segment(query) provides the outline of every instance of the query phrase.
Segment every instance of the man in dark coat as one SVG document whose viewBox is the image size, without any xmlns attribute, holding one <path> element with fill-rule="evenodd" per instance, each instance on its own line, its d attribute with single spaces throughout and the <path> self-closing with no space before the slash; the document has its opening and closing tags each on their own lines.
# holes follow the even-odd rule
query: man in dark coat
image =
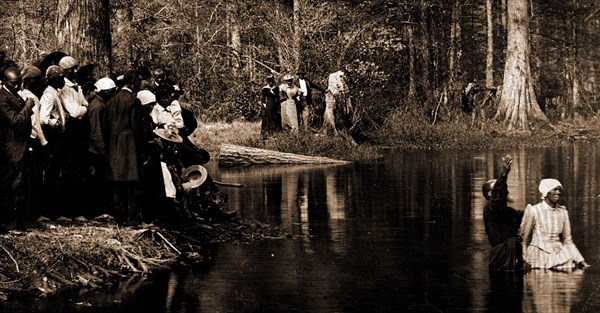
<svg viewBox="0 0 600 313">
<path fill-rule="evenodd" d="M 489 269 L 493 271 L 513 271 L 520 270 L 522 265 L 522 253 L 521 246 L 518 236 L 518 232 L 523 215 L 523 211 L 519 211 L 508 206 L 507 202 L 511 201 L 508 196 L 507 177 L 512 165 L 512 157 L 508 155 L 502 158 L 503 166 L 500 177 L 496 180 L 488 180 L 482 187 L 482 191 L 488 202 L 484 209 L 484 218 L 485 228 L 489 242 L 492 247 L 489 257 Z"/>
<path fill-rule="evenodd" d="M 22 162 L 29 137 L 30 137 L 32 128 L 31 118 L 34 101 L 31 99 L 25 101 L 17 94 L 21 87 L 22 79 L 19 69 L 9 67 L 4 70 L 2 80 L 5 84 L 0 90 L 0 177 L 1 181 L 0 192 L 0 231 L 5 232 L 16 227 L 19 200 L 21 196 L 22 173 L 23 171 Z"/>
<path fill-rule="evenodd" d="M 106 137 L 108 137 L 108 123 L 106 115 L 106 104 L 116 92 L 116 83 L 110 78 L 105 77 L 98 80 L 94 85 L 96 90 L 94 98 L 89 105 L 86 117 L 90 128 L 89 137 L 88 153 L 89 167 L 88 171 L 89 182 L 87 190 L 88 204 L 93 211 L 87 213 L 91 218 L 104 213 L 108 213 L 109 201 L 111 194 L 108 190 L 107 175 L 107 166 Z"/>
<path fill-rule="evenodd" d="M 324 93 L 326 89 L 312 82 L 305 77 L 306 73 L 303 69 L 299 69 L 298 72 L 298 86 L 301 92 L 299 105 L 297 107 L 298 115 L 299 119 L 299 123 L 305 131 L 308 129 L 308 124 L 309 108 L 313 102 L 312 90 L 313 88 L 320 91 Z"/>
<path fill-rule="evenodd" d="M 113 183 L 114 189 L 113 198 L 116 217 L 119 222 L 133 225 L 141 222 L 141 214 L 138 207 L 139 184 L 139 171 L 138 162 L 134 132 L 133 110 L 136 99 L 134 93 L 139 86 L 136 82 L 136 77 L 134 72 L 130 71 L 123 76 L 123 88 L 113 97 L 108 101 L 106 110 L 108 125 L 108 150 L 109 178 Z"/>
</svg>

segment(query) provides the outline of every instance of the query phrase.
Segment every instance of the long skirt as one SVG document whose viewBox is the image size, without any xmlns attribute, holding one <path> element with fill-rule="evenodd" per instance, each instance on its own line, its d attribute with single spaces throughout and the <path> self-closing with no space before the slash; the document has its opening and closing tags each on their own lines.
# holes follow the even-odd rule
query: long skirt
<svg viewBox="0 0 600 313">
<path fill-rule="evenodd" d="M 499 244 L 495 246 L 490 250 L 489 259 L 489 269 L 495 271 L 516 271 L 522 269 L 522 250 L 521 245 L 517 238 L 518 237 L 512 237 Z"/>
<path fill-rule="evenodd" d="M 297 114 L 296 103 L 292 100 L 286 100 L 281 103 L 281 113 L 282 129 L 290 129 L 294 133 L 298 133 L 298 118 Z"/>
</svg>

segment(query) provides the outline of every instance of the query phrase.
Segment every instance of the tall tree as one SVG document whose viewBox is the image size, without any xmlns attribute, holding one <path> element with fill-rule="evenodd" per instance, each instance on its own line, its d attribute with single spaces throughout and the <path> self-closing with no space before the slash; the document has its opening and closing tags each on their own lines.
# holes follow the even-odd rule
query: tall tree
<svg viewBox="0 0 600 313">
<path fill-rule="evenodd" d="M 226 26 L 227 24 L 228 38 L 228 45 L 232 50 L 232 67 L 235 72 L 241 67 L 241 61 L 240 63 L 242 45 L 241 42 L 241 30 L 240 23 L 238 20 L 239 13 L 238 9 L 238 5 L 235 1 L 231 1 L 226 4 L 227 17 Z"/>
<path fill-rule="evenodd" d="M 572 101 L 572 108 L 576 110 L 581 107 L 580 98 L 581 100 L 580 85 L 580 72 L 579 43 L 579 33 L 580 23 L 578 14 L 579 6 L 578 0 L 573 0 L 569 16 L 570 15 L 571 40 L 572 46 L 569 59 L 570 67 L 571 93 Z"/>
<path fill-rule="evenodd" d="M 303 33 L 301 26 L 300 20 L 301 16 L 301 0 L 293 0 L 293 27 L 294 31 L 293 36 L 293 43 L 292 41 L 293 46 L 292 51 L 293 49 L 293 64 L 294 70 L 298 69 L 301 57 L 301 45 Z"/>
<path fill-rule="evenodd" d="M 486 6 L 487 28 L 487 39 L 486 62 L 486 87 L 491 89 L 494 85 L 494 79 L 493 58 L 494 44 L 493 35 L 493 31 L 492 0 L 486 0 Z"/>
<path fill-rule="evenodd" d="M 528 0 L 512 0 L 507 2 L 508 20 L 508 30 L 506 58 L 502 91 L 499 106 L 495 118 L 506 123 L 509 130 L 516 129 L 528 129 L 530 121 L 538 120 L 547 121 L 547 118 L 541 110 L 537 102 L 533 85 L 529 60 L 530 56 L 529 33 L 529 21 Z"/>
<path fill-rule="evenodd" d="M 453 0 L 452 17 L 450 28 L 450 46 L 449 65 L 450 87 L 452 98 L 454 103 L 459 103 L 458 97 L 462 88 L 462 80 L 463 76 L 462 71 L 462 33 L 461 22 L 462 0 Z"/>
<path fill-rule="evenodd" d="M 81 64 L 88 63 L 96 64 L 96 70 L 98 74 L 103 75 L 109 74 L 112 65 L 112 61 L 109 6 L 109 0 L 58 0 L 56 35 L 59 49 L 75 57 Z"/>
</svg>

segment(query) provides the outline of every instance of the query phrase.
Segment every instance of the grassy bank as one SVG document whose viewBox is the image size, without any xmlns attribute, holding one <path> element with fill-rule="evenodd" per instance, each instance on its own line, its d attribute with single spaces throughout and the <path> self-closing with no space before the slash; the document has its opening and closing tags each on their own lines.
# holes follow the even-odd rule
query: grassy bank
<svg viewBox="0 0 600 313">
<path fill-rule="evenodd" d="M 403 150 L 436 150 L 455 149 L 462 150 L 509 149 L 517 147 L 551 147 L 565 144 L 578 140 L 592 140 L 600 138 L 600 119 L 596 116 L 585 118 L 578 117 L 559 122 L 552 122 L 535 126 L 529 131 L 510 131 L 503 125 L 491 121 L 484 124 L 471 125 L 470 115 L 459 114 L 446 121 L 433 123 L 419 115 L 412 115 L 409 111 L 391 115 L 379 129 L 364 135 L 364 139 L 356 145 L 343 136 L 325 136 L 314 131 L 304 132 L 294 135 L 288 132 L 283 132 L 264 139 L 260 134 L 260 122 L 208 123 L 200 123 L 200 127 L 193 135 L 194 142 L 208 150 L 214 158 L 218 157 L 220 143 L 227 143 L 286 152 L 354 161 L 374 159 L 380 156 L 383 148 L 389 148 Z"/>
</svg>

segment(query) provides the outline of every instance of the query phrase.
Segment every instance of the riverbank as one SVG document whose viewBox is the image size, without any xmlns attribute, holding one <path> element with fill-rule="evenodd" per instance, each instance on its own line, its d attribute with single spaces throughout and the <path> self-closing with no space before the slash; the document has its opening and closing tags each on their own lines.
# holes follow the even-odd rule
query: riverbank
<svg viewBox="0 0 600 313">
<path fill-rule="evenodd" d="M 41 222 L 26 231 L 12 231 L 6 234 L 0 235 L 0 300 L 6 301 L 14 295 L 44 296 L 65 288 L 97 288 L 134 275 L 145 275 L 162 268 L 167 268 L 176 264 L 191 264 L 202 262 L 204 255 L 203 251 L 208 245 L 226 242 L 252 242 L 268 239 L 279 239 L 286 238 L 286 234 L 278 228 L 237 218 L 227 222 L 219 223 L 197 222 L 175 230 L 162 228 L 151 225 L 140 227 L 119 227 L 109 216 L 102 216 L 91 221 L 62 219 L 58 221 L 49 221 Z"/>
<path fill-rule="evenodd" d="M 553 122 L 535 127 L 528 131 L 508 131 L 505 126 L 493 122 L 472 126 L 468 115 L 458 115 L 451 120 L 433 124 L 420 117 L 401 115 L 391 117 L 378 131 L 364 135 L 364 139 L 354 142 L 347 136 L 326 136 L 313 129 L 308 132 L 301 132 L 295 135 L 288 132 L 283 132 L 264 139 L 260 133 L 260 122 L 240 122 L 226 123 L 212 122 L 206 123 L 200 122 L 200 126 L 191 138 L 194 142 L 210 152 L 214 159 L 218 158 L 220 145 L 224 143 L 315 156 L 321 156 L 337 159 L 352 161 L 372 160 L 379 157 L 384 149 L 394 149 L 406 151 L 421 150 L 478 150 L 495 149 L 502 150 L 515 148 L 554 147 L 580 140 L 597 140 L 600 136 L 600 119 L 596 116 L 585 118 L 579 117 L 559 122 Z"/>
</svg>

